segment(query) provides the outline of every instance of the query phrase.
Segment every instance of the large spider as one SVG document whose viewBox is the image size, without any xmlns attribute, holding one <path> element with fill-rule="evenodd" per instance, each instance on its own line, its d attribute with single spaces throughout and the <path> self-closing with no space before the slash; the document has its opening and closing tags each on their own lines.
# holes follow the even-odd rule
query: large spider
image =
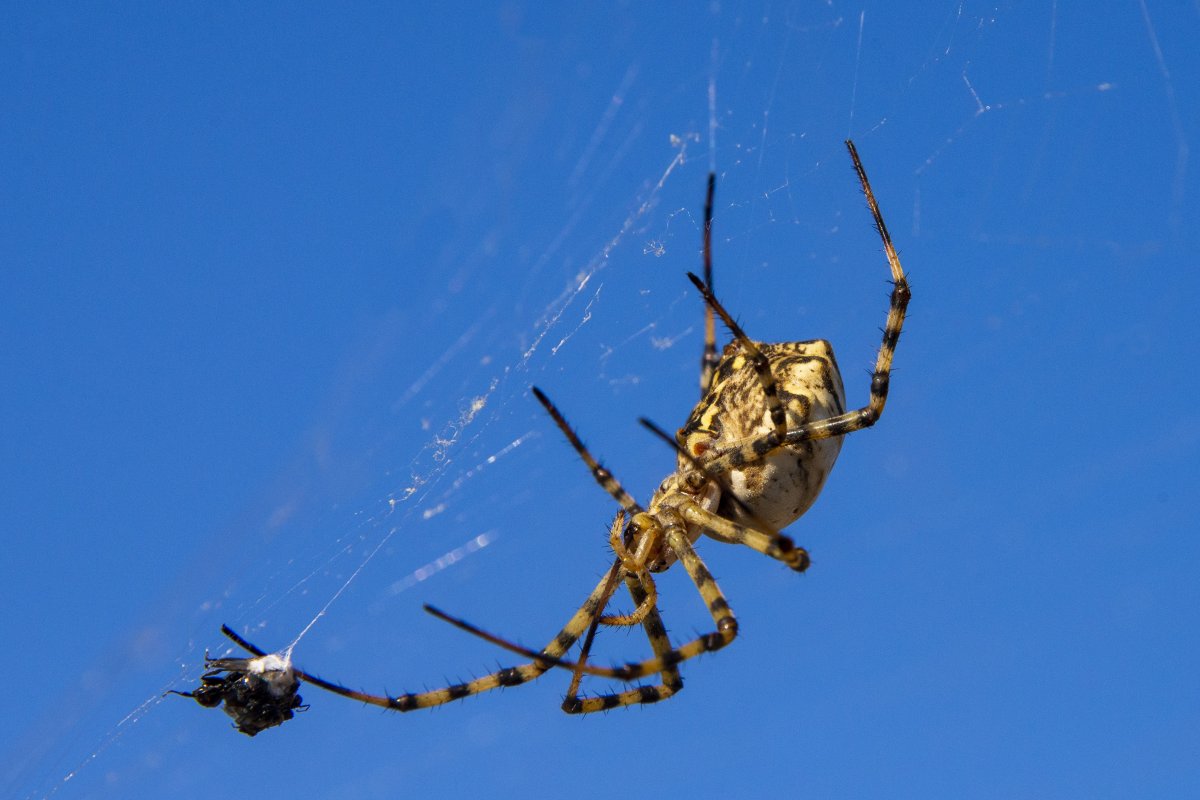
<svg viewBox="0 0 1200 800">
<path fill-rule="evenodd" d="M 600 484 L 622 506 L 611 526 L 610 541 L 616 556 L 612 566 L 570 620 L 540 652 L 526 649 L 431 607 L 425 610 L 463 629 L 531 659 L 528 663 L 436 690 L 393 696 L 367 694 L 295 670 L 296 676 L 337 694 L 400 712 L 430 707 L 494 689 L 525 684 L 556 666 L 573 670 L 573 678 L 562 706 L 567 713 L 587 713 L 667 699 L 683 688 L 678 663 L 703 653 L 718 650 L 733 641 L 739 629 L 729 604 L 693 546 L 702 534 L 726 543 L 744 544 L 802 573 L 810 564 L 808 553 L 778 531 L 797 520 L 815 501 L 837 457 L 844 434 L 872 426 L 882 414 L 888 394 L 890 370 L 910 296 L 909 286 L 853 142 L 845 142 L 884 248 L 894 287 L 866 406 L 846 412 L 842 380 L 829 342 L 822 340 L 768 344 L 751 341 L 712 294 L 711 231 L 715 176 L 709 177 L 703 232 L 704 279 L 688 274 L 705 301 L 705 344 L 701 364 L 701 399 L 673 439 L 642 419 L 644 423 L 677 449 L 677 469 L 662 482 L 644 509 L 592 455 L 548 397 L 535 386 L 533 392 Z M 679 560 L 712 614 L 714 630 L 676 647 L 669 640 L 658 610 L 654 574 L 665 570 Z M 643 626 L 654 654 L 648 660 L 607 668 L 586 663 L 596 630 L 599 625 Z M 579 685 L 584 673 L 628 682 L 658 674 L 660 682 L 593 697 L 580 696 Z M 604 614 L 620 581 L 625 583 L 636 609 L 627 615 Z M 734 337 L 717 357 L 714 315 L 720 317 Z M 264 652 L 223 626 L 223 632 L 248 651 L 263 657 Z M 584 636 L 579 660 L 567 661 L 568 652 Z M 203 702 L 204 686 L 191 695 Z"/>
</svg>

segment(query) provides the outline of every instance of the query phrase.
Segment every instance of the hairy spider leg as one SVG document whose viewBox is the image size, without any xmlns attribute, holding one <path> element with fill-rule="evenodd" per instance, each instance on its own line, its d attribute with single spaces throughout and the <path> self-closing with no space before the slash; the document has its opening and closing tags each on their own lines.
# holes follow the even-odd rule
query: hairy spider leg
<svg viewBox="0 0 1200 800">
<path fill-rule="evenodd" d="M 599 625 L 607 619 L 604 615 L 597 615 L 591 622 L 581 647 L 578 662 L 574 668 L 566 697 L 572 697 L 578 693 Z M 623 564 L 631 557 L 624 545 L 625 525 L 624 527 L 625 512 L 623 508 L 616 513 L 610 529 L 610 540 L 618 558 L 612 569 L 617 569 L 617 564 Z M 619 615 L 607 618 L 612 624 L 621 625 L 627 620 L 634 619 L 643 605 L 638 603 L 638 607 L 632 615 Z M 657 597 L 656 588 L 653 594 Z"/>
<path fill-rule="evenodd" d="M 531 390 L 547 412 L 591 471 L 593 477 L 622 507 L 630 515 L 642 513 L 643 509 L 624 489 L 611 473 L 594 458 L 554 404 L 538 387 L 532 386 Z"/>
<path fill-rule="evenodd" d="M 591 622 L 581 647 L 579 659 L 574 669 L 570 683 L 568 687 L 566 696 L 570 697 L 578 693 L 591 651 L 600 622 L 600 617 L 596 616 Z"/>
<path fill-rule="evenodd" d="M 597 461 L 556 406 L 538 387 L 533 386 L 532 391 L 589 469 L 595 481 L 619 503 L 630 516 L 644 514 L 644 510 L 628 493 L 610 472 Z M 645 536 L 639 543 L 637 553 L 631 553 L 620 539 L 616 520 L 610 532 L 610 540 L 619 559 L 627 571 L 645 577 L 640 579 L 645 584 L 650 580 L 646 564 L 649 553 L 657 543 L 657 537 Z M 610 618 L 609 624 L 621 625 L 630 623 L 628 619 Z M 648 592 L 656 596 L 656 589 L 649 587 Z"/>
<path fill-rule="evenodd" d="M 464 619 L 456 617 L 429 604 L 424 604 L 424 610 L 439 619 L 463 631 L 508 651 L 527 658 L 548 663 L 552 666 L 606 678 L 619 678 L 619 674 L 623 674 L 620 667 L 602 667 L 565 659 L 548 657 L 544 651 L 538 651 L 490 632 Z"/>
<path fill-rule="evenodd" d="M 569 713 L 579 713 L 575 709 L 582 677 L 586 673 L 597 674 L 584 668 L 590 653 L 599 625 L 630 626 L 641 623 L 656 655 L 669 651 L 671 647 L 657 609 L 657 585 L 646 566 L 644 553 L 635 563 L 636 571 L 625 570 L 625 581 L 636 610 L 626 615 L 605 615 L 597 617 L 590 626 L 582 646 L 578 663 L 575 668 L 562 708 Z M 628 533 L 624 526 L 625 513 L 622 509 L 616 514 L 610 533 L 610 541 L 620 560 L 626 564 L 636 557 L 625 547 L 624 534 Z M 682 679 L 673 667 L 668 667 L 663 673 L 663 682 L 654 689 L 662 700 L 682 688 Z"/>
<path fill-rule="evenodd" d="M 852 141 L 847 140 L 846 144 L 877 230 L 881 238 L 892 276 L 893 289 L 890 296 L 890 304 L 870 388 L 870 399 L 867 406 L 832 417 L 803 424 L 780 435 L 775 432 L 769 434 L 766 453 L 762 441 L 749 440 L 712 453 L 712 457 L 704 460 L 707 470 L 723 473 L 764 457 L 780 447 L 805 441 L 835 437 L 872 426 L 881 417 L 887 399 L 892 361 L 901 332 L 911 294 L 906 277 L 870 185 L 867 175 Z"/>
<path fill-rule="evenodd" d="M 657 591 L 645 565 L 648 549 L 656 543 L 653 537 L 643 537 L 638 554 L 630 554 L 622 538 L 624 514 L 634 515 L 644 513 L 642 507 L 634 500 L 609 471 L 596 460 L 556 406 L 538 387 L 533 386 L 532 391 L 589 469 L 595 481 L 621 505 L 623 511 L 614 519 L 609 538 L 620 562 L 628 573 L 636 575 L 639 583 L 649 588 L 642 602 L 635 602 L 636 607 L 632 615 L 617 615 L 604 618 L 602 605 L 598 615 L 591 623 L 581 650 L 580 666 L 586 663 L 599 624 L 603 622 L 614 625 L 630 624 L 643 619 L 657 597 Z M 583 673 L 581 666 L 575 670 L 568 692 L 571 696 L 577 692 Z"/>
<path fill-rule="evenodd" d="M 562 658 L 599 614 L 616 587 L 621 565 L 617 559 L 568 623 L 541 652 L 532 655 L 530 663 L 500 670 L 473 680 L 430 691 L 397 695 L 376 695 L 351 689 L 297 669 L 293 671 L 301 680 L 336 694 L 387 709 L 403 712 L 436 706 L 501 687 L 518 686 L 536 679 L 553 667 L 578 668 L 577 663 L 566 661 Z M 244 649 L 259 656 L 266 655 L 263 651 L 226 626 L 222 626 L 222 632 Z M 428 606 L 430 613 L 476 635 L 481 635 L 479 629 Z M 612 677 L 612 670 L 584 666 L 583 671 L 603 677 Z M 495 643 L 528 656 L 532 652 L 515 645 L 511 646 L 496 637 Z"/>
<path fill-rule="evenodd" d="M 736 621 L 723 594 L 687 536 L 683 525 L 672 525 L 667 532 L 667 543 L 674 549 L 703 598 L 716 625 L 716 632 L 702 635 L 678 648 L 661 651 L 655 646 L 655 657 L 641 662 L 633 662 L 609 668 L 588 665 L 583 671 L 587 674 L 616 679 L 627 682 L 658 673 L 664 674 L 664 683 L 670 684 L 668 671 L 683 661 L 723 648 L 735 639 L 738 629 Z M 620 694 L 584 699 L 578 711 L 563 707 L 570 713 L 588 713 L 624 705 L 656 702 L 668 696 L 654 696 L 650 690 L 656 687 L 640 687 Z M 759 534 L 758 544 L 767 541 L 766 535 L 716 516 L 720 524 L 730 526 L 726 532 L 731 538 L 737 533 L 733 528 L 742 528 L 741 535 Z M 483 637 L 509 649 L 515 649 L 499 637 L 488 634 Z M 573 665 L 561 660 L 556 666 L 570 669 Z M 692 514 L 685 505 L 683 513 L 685 519 Z M 706 525 L 713 521 L 698 519 L 698 524 Z M 757 549 L 756 542 L 747 540 L 746 544 Z M 655 634 L 651 634 L 651 642 L 656 643 Z M 656 608 L 652 613 L 655 618 L 658 614 Z"/>
<path fill-rule="evenodd" d="M 578 681 L 574 680 L 562 705 L 564 712 L 575 714 L 590 713 L 624 705 L 659 702 L 672 696 L 683 688 L 683 681 L 676 664 L 670 663 L 665 658 L 671 651 L 671 644 L 656 605 L 650 604 L 641 623 L 657 658 L 663 661 L 660 684 L 652 686 L 641 686 L 616 694 L 582 698 L 578 694 Z M 648 599 L 642 583 L 632 575 L 626 574 L 625 581 L 633 601 L 640 606 L 647 604 Z"/>
<path fill-rule="evenodd" d="M 590 626 L 579 660 L 572 662 L 561 658 L 549 659 L 542 653 L 537 652 L 427 605 L 426 610 L 458 628 L 502 648 L 528 658 L 552 661 L 553 666 L 571 670 L 575 673 L 562 708 L 569 713 L 588 713 L 605 710 L 622 705 L 653 703 L 671 696 L 682 689 L 682 680 L 676 668 L 679 662 L 726 646 L 736 633 L 736 623 L 730 612 L 718 620 L 717 613 L 723 609 L 728 612 L 728 605 L 712 577 L 693 548 L 695 571 L 688 569 L 719 626 L 732 624 L 733 633 L 726 641 L 714 639 L 714 634 L 703 636 L 677 649 L 672 648 L 656 606 L 646 603 L 647 595 L 640 581 L 627 572 L 625 576 L 626 585 L 635 603 L 648 608 L 642 623 L 655 654 L 655 658 L 608 668 L 585 663 L 598 625 L 596 621 Z M 764 533 L 738 525 L 693 505 L 682 509 L 683 517 L 700 525 L 719 525 L 729 538 L 787 563 L 785 555 L 771 548 L 771 537 Z M 657 687 L 637 687 L 625 692 L 580 700 L 577 696 L 580 680 L 583 674 L 620 680 L 627 682 L 661 672 L 663 680 Z"/>
<path fill-rule="evenodd" d="M 662 682 L 655 686 L 642 686 L 616 694 L 585 698 L 578 697 L 578 680 L 573 680 L 562 707 L 568 713 L 588 713 L 636 703 L 652 703 L 671 697 L 683 688 L 683 682 L 676 665 L 685 658 L 676 656 L 657 608 L 651 607 L 642 623 L 656 656 L 653 661 L 661 665 Z M 545 658 L 542 654 L 486 631 L 464 620 L 456 618 L 430 606 L 425 606 L 430 613 L 462 630 L 509 651 L 532 659 Z M 633 680 L 625 668 L 607 668 L 556 659 L 554 666 L 574 670 L 577 675 L 587 674 L 626 681 Z M 634 576 L 626 574 L 625 581 L 634 601 L 641 604 L 645 597 L 644 589 Z M 590 646 L 590 639 L 584 642 L 584 659 Z M 589 635 L 594 635 L 595 625 L 589 631 Z"/>
<path fill-rule="evenodd" d="M 719 360 L 716 347 L 715 322 L 712 307 L 705 303 L 705 339 L 701 362 L 700 386 L 702 398 L 708 394 L 715 368 Z M 713 283 L 711 237 L 716 175 L 710 171 L 708 178 L 704 215 L 703 246 L 704 282 L 711 290 Z"/>
<path fill-rule="evenodd" d="M 657 673 L 663 674 L 663 685 L 656 687 L 640 687 L 618 694 L 589 698 L 578 698 L 580 706 L 565 702 L 564 709 L 570 713 L 589 713 L 624 705 L 652 703 L 670 696 L 683 687 L 676 669 L 678 664 L 702 654 L 721 649 L 734 640 L 738 630 L 737 623 L 723 594 L 687 536 L 682 523 L 669 526 L 666 536 L 705 602 L 716 626 L 716 631 L 702 635 L 678 648 L 672 648 L 656 607 L 649 612 L 643 623 L 655 651 L 655 658 L 608 668 L 557 659 L 554 666 L 569 669 L 577 669 L 586 674 L 628 682 Z M 538 656 L 532 651 L 463 620 L 450 617 L 439 612 L 439 616 L 459 628 L 513 652 L 532 657 Z M 627 585 L 638 603 L 643 595 L 641 585 L 626 573 Z M 569 692 L 568 702 L 574 697 L 575 692 Z"/>
<path fill-rule="evenodd" d="M 765 532 L 736 522 L 709 511 L 694 502 L 690 501 L 680 504 L 678 511 L 689 524 L 702 528 L 710 537 L 729 544 L 741 544 L 781 562 L 797 572 L 805 572 L 811 564 L 811 560 L 806 550 L 795 545 L 790 538 L 776 533 Z"/>
<path fill-rule="evenodd" d="M 636 575 L 626 572 L 625 581 L 635 605 L 646 609 L 641 621 L 656 658 L 632 666 L 637 672 L 630 668 L 604 668 L 585 663 L 601 618 L 593 619 L 582 647 L 580 659 L 574 663 L 560 658 L 552 658 L 491 633 L 463 619 L 452 616 L 429 605 L 424 606 L 428 612 L 462 630 L 500 647 L 538 662 L 548 661 L 554 666 L 572 670 L 574 674 L 562 707 L 565 712 L 574 714 L 601 711 L 624 705 L 652 703 L 669 698 L 684 687 L 677 667 L 678 663 L 702 652 L 718 649 L 729 642 L 724 641 L 707 648 L 691 648 L 696 652 L 688 653 L 686 648 L 673 650 L 657 607 L 650 601 L 643 584 Z M 581 679 L 584 674 L 627 681 L 654 673 L 644 669 L 647 664 L 659 664 L 662 681 L 656 686 L 642 686 L 618 693 L 581 699 L 578 694 Z M 700 563 L 699 570 L 703 581 L 713 588 L 700 590 L 711 607 L 728 607 L 706 568 Z M 730 642 L 736 633 L 736 623 L 728 613 L 723 621 L 726 628 L 732 627 L 733 634 L 728 636 Z M 619 513 L 614 525 L 619 525 L 624 513 Z M 620 562 L 619 558 L 612 569 L 616 570 Z"/>
<path fill-rule="evenodd" d="M 777 384 L 768 359 L 714 296 L 710 288 L 691 272 L 688 277 L 701 293 L 707 306 L 720 317 L 746 352 L 762 387 L 768 411 L 774 428 L 766 437 L 768 450 L 776 448 L 786 435 L 786 412 L 778 396 Z M 775 531 L 766 532 L 740 525 L 734 525 L 692 503 L 689 521 L 695 523 L 700 517 L 717 523 L 703 525 L 707 534 L 721 541 L 745 544 L 760 552 L 782 561 L 794 570 L 804 572 L 811 562 L 806 550 L 796 547 L 792 539 Z M 676 448 L 710 480 L 716 480 L 728 496 L 736 498 L 724 481 L 717 477 L 727 472 L 715 468 L 712 461 L 701 462 L 685 449 L 677 436 L 675 442 Z M 752 452 L 758 452 L 753 445 L 749 445 Z M 755 440 L 761 451 L 761 440 Z"/>
<path fill-rule="evenodd" d="M 682 524 L 671 524 L 666 531 L 667 542 L 677 554 L 707 605 L 716 627 L 714 632 L 703 635 L 676 649 L 660 650 L 664 643 L 669 644 L 665 631 L 651 633 L 650 624 L 646 628 L 656 654 L 654 658 L 637 665 L 630 665 L 615 671 L 629 674 L 616 676 L 624 680 L 656 673 L 663 674 L 663 683 L 657 686 L 642 686 L 619 693 L 586 698 L 569 698 L 562 708 L 569 713 L 591 713 L 623 706 L 654 703 L 670 697 L 683 687 L 675 668 L 680 662 L 701 654 L 721 649 L 733 641 L 737 634 L 737 624 L 728 604 L 711 574 L 694 549 Z M 654 619 L 661 628 L 661 620 L 655 610 Z"/>
<path fill-rule="evenodd" d="M 666 534 L 667 541 L 679 558 L 707 606 L 716 628 L 714 632 L 704 634 L 676 648 L 660 652 L 656 646 L 656 657 L 608 669 L 589 667 L 588 674 L 602 674 L 619 680 L 628 681 L 661 672 L 666 679 L 670 670 L 681 662 L 705 653 L 718 650 L 726 646 L 736 638 L 738 625 L 728 603 L 713 577 L 695 550 L 681 521 L 668 523 Z M 579 712 L 588 713 L 622 705 L 657 702 L 665 697 L 652 695 L 645 686 L 621 694 L 583 699 Z"/>
<path fill-rule="evenodd" d="M 634 611 L 629 614 L 605 615 L 599 617 L 597 623 L 616 627 L 637 625 L 643 621 L 649 609 L 657 604 L 657 587 L 649 571 L 644 565 L 644 559 L 638 561 L 637 556 L 629 551 L 624 541 L 626 530 L 624 525 L 625 513 L 622 509 L 617 513 L 610 530 L 610 545 L 628 571 L 632 565 L 643 590 L 643 599 L 637 603 Z M 590 632 L 584 644 L 584 653 L 590 648 L 590 642 L 595 633 Z"/>
<path fill-rule="evenodd" d="M 439 619 L 461 630 L 518 655 L 540 662 L 548 663 L 552 666 L 575 672 L 594 675 L 598 677 L 613 678 L 613 669 L 586 664 L 583 660 L 571 660 L 550 657 L 543 651 L 538 651 L 492 633 L 466 620 L 452 615 L 429 604 L 424 604 L 424 610 Z M 589 632 L 594 628 L 589 627 Z"/>
</svg>

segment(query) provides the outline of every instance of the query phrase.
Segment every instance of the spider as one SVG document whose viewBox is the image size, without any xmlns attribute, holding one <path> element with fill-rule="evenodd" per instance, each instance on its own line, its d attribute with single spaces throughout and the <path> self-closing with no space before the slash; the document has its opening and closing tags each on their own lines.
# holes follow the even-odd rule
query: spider
<svg viewBox="0 0 1200 800">
<path fill-rule="evenodd" d="M 882 414 L 888 394 L 890 371 L 910 296 L 908 283 L 853 142 L 847 139 L 846 146 L 883 245 L 893 283 L 888 314 L 871 381 L 868 405 L 847 411 L 841 377 L 829 342 L 821 340 L 767 344 L 750 340 L 712 293 L 711 233 L 715 176 L 709 175 L 704 217 L 703 244 L 704 280 L 688 272 L 705 303 L 705 338 L 700 377 L 701 399 L 673 438 L 644 419 L 640 422 L 672 444 L 678 456 L 676 465 L 643 508 L 591 454 L 554 404 L 537 386 L 532 391 L 602 487 L 621 505 L 610 528 L 610 543 L 617 557 L 610 568 L 560 632 L 540 651 L 527 649 L 427 605 L 424 609 L 453 625 L 532 660 L 527 663 L 437 690 L 392 696 L 363 693 L 295 670 L 296 676 L 326 690 L 373 705 L 404 712 L 431 707 L 497 688 L 525 684 L 557 666 L 574 673 L 562 709 L 571 714 L 587 713 L 668 699 L 683 687 L 679 663 L 726 646 L 736 638 L 739 627 L 727 600 L 693 546 L 702 534 L 722 542 L 745 545 L 802 573 L 810 564 L 808 553 L 779 531 L 799 518 L 814 503 L 839 453 L 842 435 L 872 426 Z M 654 575 L 679 561 L 706 605 L 715 629 L 679 646 L 672 646 L 659 613 Z M 599 625 L 643 627 L 654 656 L 613 668 L 586 663 Z M 581 696 L 579 689 L 584 674 L 632 683 L 657 674 L 658 682 L 598 696 Z M 204 705 L 209 697 L 224 697 L 229 711 L 228 681 L 239 673 L 235 670 L 208 689 L 212 672 L 193 695 Z M 624 583 L 636 608 L 630 614 L 604 614 L 620 582 Z M 714 317 L 721 318 L 734 337 L 718 358 Z M 226 627 L 221 630 L 242 648 L 263 658 L 264 652 Z M 571 662 L 566 655 L 582 637 L 580 657 Z M 239 660 L 208 661 L 220 670 Z"/>
</svg>

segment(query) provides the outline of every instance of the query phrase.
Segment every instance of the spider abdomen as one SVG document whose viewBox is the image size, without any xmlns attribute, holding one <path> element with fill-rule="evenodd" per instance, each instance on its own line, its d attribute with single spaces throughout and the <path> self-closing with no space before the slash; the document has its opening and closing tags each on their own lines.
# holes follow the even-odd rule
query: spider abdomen
<svg viewBox="0 0 1200 800">
<path fill-rule="evenodd" d="M 840 438 L 785 447 L 761 462 L 730 473 L 727 479 L 732 494 L 753 513 L 753 518 L 746 515 L 738 505 L 723 497 L 717 513 L 732 518 L 744 524 L 765 523 L 776 531 L 782 530 L 804 514 L 816 500 L 832 468 L 840 449 Z"/>
<path fill-rule="evenodd" d="M 679 434 L 688 452 L 703 462 L 706 453 L 719 453 L 752 443 L 752 455 L 723 475 L 725 485 L 743 506 L 724 496 L 717 513 L 750 524 L 744 509 L 748 508 L 757 519 L 778 531 L 792 523 L 813 505 L 840 451 L 841 437 L 772 446 L 773 423 L 762 383 L 743 347 L 735 340 L 726 350 L 715 370 L 713 383 Z M 845 407 L 844 389 L 831 345 L 825 340 L 756 345 L 767 359 L 789 430 L 811 422 L 843 414 Z"/>
</svg>

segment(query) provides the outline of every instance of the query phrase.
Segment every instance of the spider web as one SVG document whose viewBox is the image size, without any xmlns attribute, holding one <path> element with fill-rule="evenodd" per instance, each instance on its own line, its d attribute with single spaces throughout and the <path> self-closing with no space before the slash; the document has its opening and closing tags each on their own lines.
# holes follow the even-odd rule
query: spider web
<svg viewBox="0 0 1200 800">
<path fill-rule="evenodd" d="M 193 160 L 188 136 L 157 152 L 168 172 L 246 171 L 218 196 L 246 194 L 267 205 L 217 216 L 223 244 L 177 253 L 206 335 L 222 343 L 204 354 L 220 383 L 157 432 L 173 454 L 151 492 L 125 488 L 125 523 L 101 565 L 87 546 L 68 543 L 58 570 L 86 574 L 66 595 L 95 604 L 96 618 L 19 623 L 22 681 L 36 687 L 7 736 L 6 797 L 208 796 L 227 787 L 319 797 L 488 787 L 495 797 L 522 792 L 533 743 L 570 741 L 572 754 L 544 768 L 555 786 L 628 736 L 680 737 L 679 775 L 706 767 L 689 715 L 712 709 L 732 742 L 762 741 L 767 707 L 731 713 L 725 691 L 768 663 L 824 686 L 879 657 L 851 633 L 871 585 L 879 595 L 912 593 L 893 573 L 918 539 L 957 543 L 955 524 L 974 525 L 973 500 L 1004 492 L 982 464 L 922 466 L 923 453 L 954 451 L 959 426 L 938 427 L 944 409 L 974 405 L 981 419 L 1013 417 L 998 388 L 1026 409 L 1040 405 L 1009 348 L 1047 348 L 1056 362 L 1080 362 L 1098 307 L 1085 282 L 1125 280 L 1194 236 L 1193 111 L 1195 13 L 1134 2 L 1100 28 L 1076 9 L 959 3 L 916 9 L 799 2 L 579 11 L 570 19 L 516 4 L 473 20 L 364 14 L 336 32 L 314 14 L 288 22 L 246 14 L 230 58 L 279 60 L 231 102 L 246 113 L 217 123 L 244 148 Z M 701 545 L 746 632 L 734 650 L 685 669 L 688 702 L 580 728 L 555 716 L 566 675 L 422 716 L 376 715 L 307 686 L 308 712 L 249 743 L 227 730 L 227 718 L 162 692 L 194 687 L 206 653 L 233 652 L 217 631 L 226 622 L 266 650 L 287 650 L 301 668 L 370 692 L 421 691 L 512 661 L 420 612 L 425 601 L 535 647 L 550 640 L 610 561 L 605 532 L 614 509 L 528 392 L 543 387 L 611 471 L 643 502 L 670 468 L 673 455 L 635 424 L 640 415 L 673 429 L 696 401 L 703 305 L 682 275 L 698 268 L 704 177 L 716 170 L 715 292 L 752 336 L 768 341 L 829 338 L 838 350 L 850 402 L 864 401 L 885 304 L 887 270 L 841 141 L 855 138 L 916 294 L 884 424 L 849 443 L 821 501 L 791 533 L 815 553 L 812 580 L 726 547 Z M 1166 269 L 1155 292 L 1130 289 L 1131 318 L 1105 341 L 1124 355 L 1146 355 L 1197 280 Z M 224 84 L 197 54 L 227 29 L 207 19 L 164 77 L 137 85 L 137 96 Z M 710 626 L 684 576 L 664 577 L 662 609 L 676 640 Z M 1196 450 L 1194 414 L 1149 444 L 1119 443 L 1129 457 L 1165 461 Z M 604 631 L 596 644 L 599 661 L 641 658 L 649 648 L 640 636 Z M 1072 488 L 1077 501 L 1119 469 L 1112 454 L 1078 460 L 1093 471 Z M 891 677 L 875 677 L 842 714 L 866 717 Z M 13 33 L 29 45 L 65 23 L 33 19 Z M 822 700 L 802 697 L 779 712 L 823 714 Z M 148 33 L 198 22 L 166 18 L 145 20 Z M 1113 194 L 1140 198 L 1136 210 L 1090 199 Z M 743 770 L 761 755 L 734 747 L 728 757 Z M 266 36 L 279 24 L 312 53 Z M 611 795 L 616 777 L 599 776 L 589 790 Z M 253 167 L 276 147 L 285 166 Z M 912 506 L 944 508 L 938 524 Z M 815 726 L 845 745 L 851 733 Z M 15 579 L 18 597 L 42 596 Z M 474 766 L 449 778 L 462 757 Z"/>
</svg>

